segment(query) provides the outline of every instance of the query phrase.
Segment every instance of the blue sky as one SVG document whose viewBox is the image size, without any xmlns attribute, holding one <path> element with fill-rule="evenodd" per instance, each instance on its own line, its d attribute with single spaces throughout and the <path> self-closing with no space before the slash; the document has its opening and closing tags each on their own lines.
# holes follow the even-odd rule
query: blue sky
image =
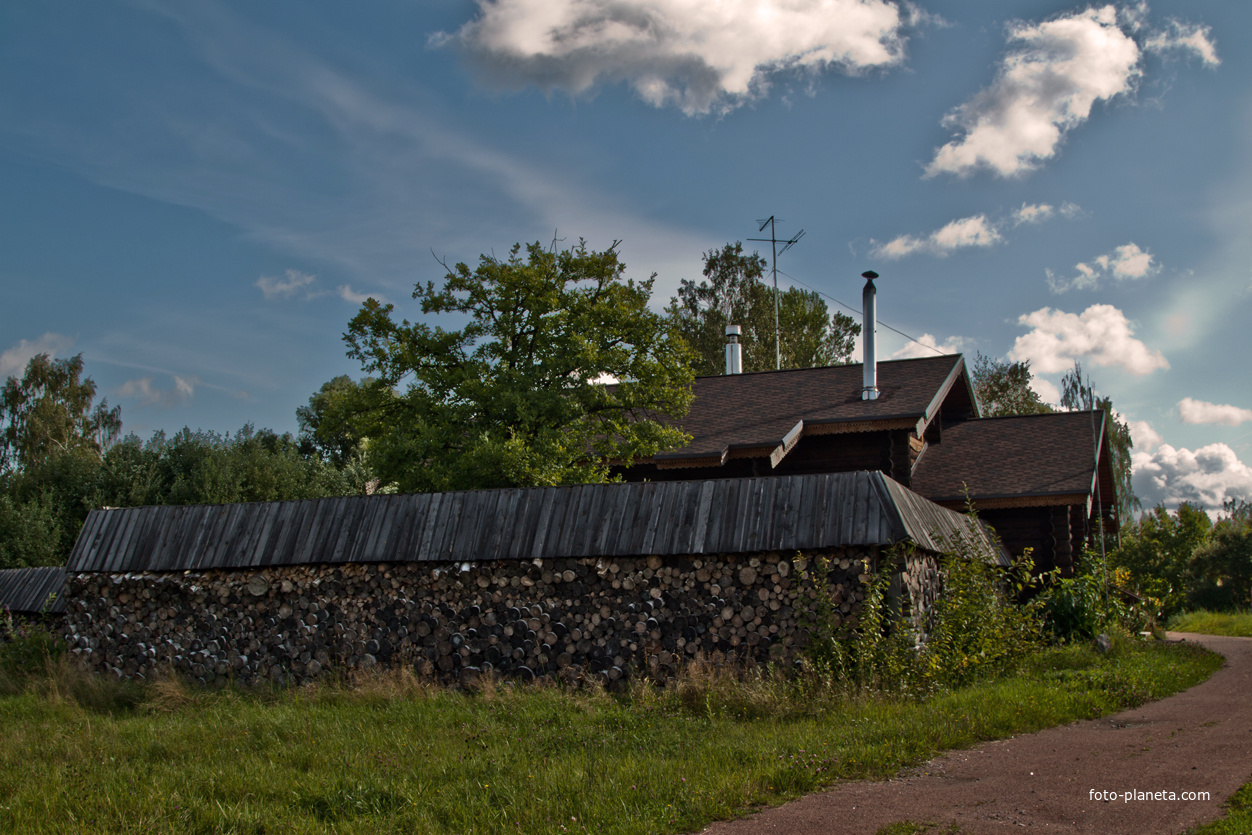
<svg viewBox="0 0 1252 835">
<path fill-rule="evenodd" d="M 1031 361 L 1046 395 L 1076 358 L 1135 428 L 1137 490 L 1148 502 L 1252 497 L 1252 401 L 1246 331 L 1252 315 L 1252 73 L 1238 34 L 1252 31 L 1252 6 L 1220 0 L 1087 6 L 1033 1 L 764 0 L 713 4 L 688 0 L 387 0 L 375 3 L 10 3 L 0 11 L 0 374 L 16 374 L 36 351 L 84 355 L 88 372 L 138 434 L 188 425 L 227 432 L 247 423 L 294 431 L 296 409 L 328 378 L 360 370 L 345 357 L 340 334 L 366 294 L 390 300 L 411 317 L 412 283 L 441 278 L 438 259 L 470 262 L 520 241 L 585 238 L 596 249 L 617 240 L 631 276 L 657 275 L 655 304 L 664 305 L 681 278 L 699 278 L 702 251 L 758 235 L 756 220 L 777 215 L 782 236 L 807 233 L 778 263 L 784 278 L 857 305 L 863 269 L 879 271 L 879 318 L 931 346 Z M 925 349 L 886 330 L 880 339 L 887 354 L 912 355 Z"/>
</svg>

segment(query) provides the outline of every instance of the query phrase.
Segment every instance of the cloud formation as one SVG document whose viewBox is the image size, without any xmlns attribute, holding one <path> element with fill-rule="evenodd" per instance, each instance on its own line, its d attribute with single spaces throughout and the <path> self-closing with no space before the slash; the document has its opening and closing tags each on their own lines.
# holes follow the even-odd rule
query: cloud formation
<svg viewBox="0 0 1252 835">
<path fill-rule="evenodd" d="M 833 67 L 850 74 L 901 63 L 906 39 L 901 31 L 910 21 L 899 4 L 886 0 L 734 0 L 712 3 L 684 0 L 478 0 L 479 15 L 453 34 L 440 33 L 430 40 L 435 46 L 454 41 L 466 50 L 487 82 L 506 89 L 534 85 L 545 90 L 562 89 L 574 95 L 587 92 L 601 82 L 626 81 L 644 101 L 656 107 L 678 106 L 687 116 L 729 111 L 766 91 L 770 74 L 789 69 L 820 71 Z"/>
<path fill-rule="evenodd" d="M 171 375 L 171 386 L 167 389 L 156 387 L 152 375 L 126 381 L 118 388 L 118 396 L 138 399 L 141 406 L 158 405 L 170 407 L 185 403 L 193 398 L 196 387 L 202 382 L 195 376 L 185 377 L 178 375 Z"/>
<path fill-rule="evenodd" d="M 1181 418 L 1185 423 L 1194 424 L 1215 424 L 1231 426 L 1236 426 L 1252 420 L 1252 410 L 1230 405 L 1216 404 L 1185 397 L 1178 405 Z"/>
<path fill-rule="evenodd" d="M 51 332 L 47 332 L 34 341 L 23 339 L 0 354 L 0 382 L 12 376 L 19 376 L 23 374 L 30 360 L 37 355 L 44 354 L 55 356 L 67 351 L 75 344 L 75 338 Z"/>
<path fill-rule="evenodd" d="M 1013 361 L 1029 360 L 1033 370 L 1043 373 L 1061 373 L 1070 369 L 1077 359 L 1099 366 L 1119 367 L 1132 374 L 1145 375 L 1155 370 L 1169 368 L 1169 363 L 1161 352 L 1149 349 L 1143 342 L 1133 337 L 1133 329 L 1122 311 L 1110 305 L 1099 304 L 1088 307 L 1081 315 L 1045 308 L 1019 317 L 1019 324 L 1032 328 L 1030 332 L 1017 338 L 1009 356 Z"/>
<path fill-rule="evenodd" d="M 314 276 L 292 269 L 287 269 L 284 278 L 280 278 L 269 276 L 260 276 L 253 285 L 260 289 L 265 299 L 270 300 L 289 298 L 315 282 Z"/>
<path fill-rule="evenodd" d="M 1089 263 L 1081 262 L 1075 265 L 1075 275 L 1068 279 L 1059 278 L 1050 270 L 1045 270 L 1050 289 L 1058 294 L 1073 289 L 1097 289 L 1102 278 L 1109 277 L 1119 281 L 1139 279 L 1159 271 L 1159 267 L 1151 253 L 1131 242 L 1117 247 L 1113 251 L 1099 256 Z"/>
<path fill-rule="evenodd" d="M 1134 490 L 1147 507 L 1161 502 L 1171 509 L 1184 501 L 1196 503 L 1211 511 L 1218 511 L 1226 500 L 1252 500 L 1252 468 L 1240 460 L 1232 448 L 1223 443 L 1215 443 L 1193 450 L 1163 444 L 1153 451 L 1132 451 L 1132 469 Z"/>
<path fill-rule="evenodd" d="M 355 304 L 362 304 L 368 299 L 373 298 L 382 304 L 388 303 L 386 298 L 377 293 L 369 293 L 365 294 L 354 291 L 349 285 L 345 284 L 339 286 L 336 291 L 338 296 L 345 301 Z"/>
<path fill-rule="evenodd" d="M 1143 22 L 1146 6 L 1121 12 L 1112 4 L 1063 15 L 1040 23 L 1016 23 L 1009 27 L 1007 39 L 1014 47 L 1003 58 L 992 84 L 946 115 L 942 124 L 958 135 L 938 150 L 925 170 L 928 177 L 944 173 L 966 176 L 978 170 L 989 170 L 1003 177 L 1022 175 L 1054 156 L 1068 132 L 1088 120 L 1094 103 L 1132 92 L 1142 74 L 1141 60 L 1144 49 L 1156 51 L 1179 50 L 1192 52 L 1210 66 L 1219 63 L 1208 28 L 1170 21 L 1168 30 L 1149 33 Z M 1137 33 L 1143 40 L 1143 48 L 1134 37 Z"/>
<path fill-rule="evenodd" d="M 910 341 L 901 349 L 890 355 L 889 359 L 903 359 L 927 357 L 934 357 L 936 353 L 953 354 L 962 352 L 969 341 L 962 337 L 957 336 L 951 337 L 940 345 L 934 336 L 928 333 L 924 333 L 915 341 Z"/>
<path fill-rule="evenodd" d="M 923 236 L 902 234 L 884 243 L 872 240 L 870 254 L 875 257 L 893 260 L 919 254 L 945 257 L 959 249 L 974 247 L 988 247 L 1004 242 L 1003 230 L 1021 225 L 1043 223 L 1058 214 L 1067 218 L 1076 217 L 1082 210 L 1075 204 L 1066 201 L 1059 209 L 1049 204 L 1026 204 L 999 219 L 990 219 L 983 213 L 951 221 L 940 229 Z"/>
</svg>

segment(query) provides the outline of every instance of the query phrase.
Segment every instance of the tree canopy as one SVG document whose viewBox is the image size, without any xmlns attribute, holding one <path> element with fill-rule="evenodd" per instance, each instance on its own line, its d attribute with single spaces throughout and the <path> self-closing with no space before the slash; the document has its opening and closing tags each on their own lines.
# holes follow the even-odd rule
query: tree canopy
<svg viewBox="0 0 1252 835">
<path fill-rule="evenodd" d="M 483 254 L 474 270 L 462 262 L 447 270 L 442 286 L 417 284 L 413 293 L 423 315 L 452 315 L 469 321 L 459 329 L 392 318 L 394 306 L 367 299 L 344 335 L 349 356 L 360 361 L 369 378 L 362 386 L 353 428 L 365 442 L 369 464 L 383 481 L 407 492 L 589 482 L 606 479 L 609 464 L 681 445 L 687 438 L 666 420 L 683 416 L 690 402 L 691 352 L 672 322 L 648 309 L 653 279 L 627 279 L 614 244 L 604 251 L 591 251 L 583 241 L 560 252 L 537 243 L 514 246 L 506 260 Z"/>
<path fill-rule="evenodd" d="M 106 399 L 95 404 L 96 385 L 89 377 L 83 377 L 83 361 L 81 353 L 69 359 L 51 359 L 48 354 L 39 354 L 30 360 L 21 379 L 10 377 L 0 392 L 0 471 L 13 468 L 26 469 L 63 454 L 82 454 L 97 460 L 121 432 L 120 406 L 109 410 Z"/>
<path fill-rule="evenodd" d="M 984 417 L 993 417 L 1045 413 L 1053 411 L 1030 386 L 1033 377 L 1027 360 L 1015 362 L 994 359 L 978 352 L 971 374 L 971 380 Z"/>
<path fill-rule="evenodd" d="M 696 350 L 695 369 L 697 375 L 721 375 L 724 370 L 725 325 L 736 324 L 742 328 L 743 372 L 772 370 L 776 367 L 773 289 L 762 280 L 766 263 L 757 253 L 744 254 L 741 241 L 704 253 L 704 281 L 683 280 L 667 311 L 685 340 Z M 816 292 L 790 288 L 779 293 L 779 330 L 781 334 L 781 362 L 784 369 L 834 365 L 848 362 L 861 326 L 850 317 L 838 312 L 831 315 L 826 304 Z"/>
</svg>

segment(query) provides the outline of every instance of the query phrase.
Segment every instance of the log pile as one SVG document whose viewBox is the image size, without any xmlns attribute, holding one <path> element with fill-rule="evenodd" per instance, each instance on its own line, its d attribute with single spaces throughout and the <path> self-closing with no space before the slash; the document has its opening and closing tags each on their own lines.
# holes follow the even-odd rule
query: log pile
<svg viewBox="0 0 1252 835">
<path fill-rule="evenodd" d="M 72 652 L 90 668 L 128 678 L 149 677 L 166 667 L 205 684 L 261 681 L 296 683 L 370 667 L 408 665 L 421 675 L 446 683 L 471 683 L 486 672 L 524 680 L 545 678 L 577 683 L 597 679 L 609 685 L 638 675 L 662 682 L 673 678 L 685 661 L 699 655 L 719 664 L 794 663 L 808 640 L 807 618 L 820 598 L 833 605 L 835 622 L 855 623 L 877 549 L 871 547 L 788 554 L 720 555 L 683 558 L 569 559 L 448 564 L 408 563 L 288 566 L 258 570 L 74 575 L 69 578 L 65 636 Z M 913 571 L 906 586 L 924 585 L 929 572 Z M 819 557 L 826 569 L 813 570 Z"/>
</svg>

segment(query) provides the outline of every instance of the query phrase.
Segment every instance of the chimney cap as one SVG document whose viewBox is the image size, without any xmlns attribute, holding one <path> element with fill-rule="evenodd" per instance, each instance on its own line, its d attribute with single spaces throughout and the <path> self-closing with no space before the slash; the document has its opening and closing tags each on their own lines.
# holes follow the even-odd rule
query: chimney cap
<svg viewBox="0 0 1252 835">
<path fill-rule="evenodd" d="M 869 270 L 862 273 L 862 277 L 871 280 L 879 278 L 879 274 L 871 270 Z"/>
<path fill-rule="evenodd" d="M 726 336 L 735 335 L 741 335 L 741 328 L 739 325 L 735 325 L 731 324 L 726 326 L 725 331 Z"/>
</svg>

